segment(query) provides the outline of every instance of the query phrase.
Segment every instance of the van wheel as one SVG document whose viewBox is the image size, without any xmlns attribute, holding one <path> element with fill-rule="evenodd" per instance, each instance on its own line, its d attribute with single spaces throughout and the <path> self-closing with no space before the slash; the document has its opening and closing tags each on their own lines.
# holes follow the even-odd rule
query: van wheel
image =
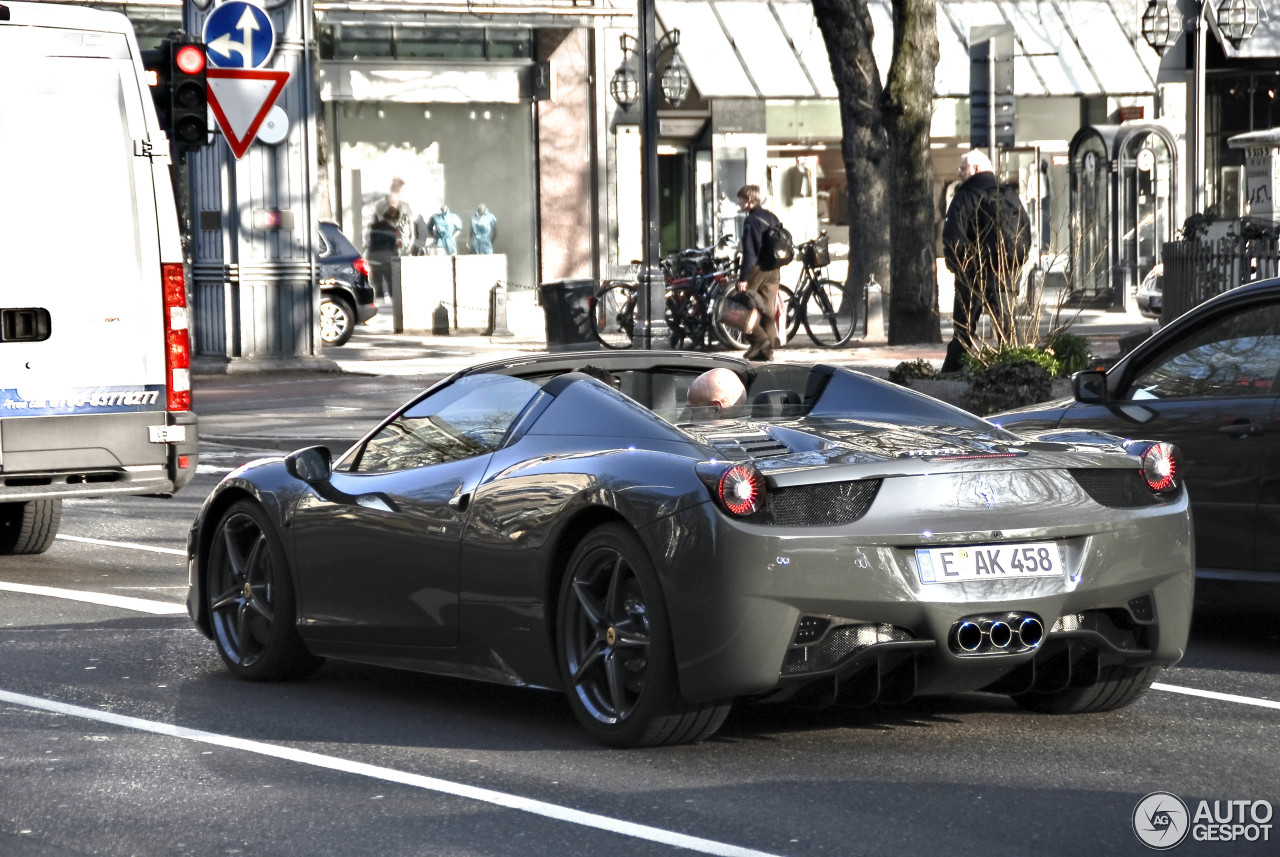
<svg viewBox="0 0 1280 857">
<path fill-rule="evenodd" d="M 328 346 L 342 346 L 350 339 L 354 329 L 356 316 L 354 309 L 346 298 L 323 296 L 320 307 L 320 334 L 322 342 Z"/>
<path fill-rule="evenodd" d="M 62 505 L 61 498 L 0 504 L 0 555 L 38 554 L 47 551 L 52 546 L 60 524 Z"/>
</svg>

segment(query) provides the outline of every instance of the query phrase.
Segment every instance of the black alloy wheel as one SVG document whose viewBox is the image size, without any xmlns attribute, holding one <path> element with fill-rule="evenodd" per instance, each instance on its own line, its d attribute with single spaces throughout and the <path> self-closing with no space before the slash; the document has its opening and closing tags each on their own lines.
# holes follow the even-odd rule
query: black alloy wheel
<svg viewBox="0 0 1280 857">
<path fill-rule="evenodd" d="M 304 677 L 315 671 L 324 661 L 308 652 L 295 627 L 295 598 L 282 546 L 265 512 L 253 501 L 241 500 L 230 507 L 221 520 L 208 551 L 206 592 L 214 637 L 222 659 L 234 675 L 251 680 L 273 680 Z"/>
<path fill-rule="evenodd" d="M 561 589 L 559 605 L 559 657 L 569 703 L 583 728 L 599 741 L 620 748 L 692 743 L 714 734 L 728 714 L 731 705 L 723 702 L 688 705 L 680 698 L 668 622 L 657 578 L 643 545 L 633 531 L 621 524 L 608 524 L 593 530 L 574 550 Z"/>
</svg>

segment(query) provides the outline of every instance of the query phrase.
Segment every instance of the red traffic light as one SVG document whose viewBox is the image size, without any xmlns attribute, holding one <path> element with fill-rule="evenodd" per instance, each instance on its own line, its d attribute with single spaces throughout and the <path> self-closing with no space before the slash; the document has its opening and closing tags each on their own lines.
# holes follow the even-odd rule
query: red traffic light
<svg viewBox="0 0 1280 857">
<path fill-rule="evenodd" d="M 173 60 L 178 69 L 186 74 L 197 74 L 204 70 L 206 62 L 205 52 L 200 46 L 188 44 L 179 47 Z"/>
</svg>

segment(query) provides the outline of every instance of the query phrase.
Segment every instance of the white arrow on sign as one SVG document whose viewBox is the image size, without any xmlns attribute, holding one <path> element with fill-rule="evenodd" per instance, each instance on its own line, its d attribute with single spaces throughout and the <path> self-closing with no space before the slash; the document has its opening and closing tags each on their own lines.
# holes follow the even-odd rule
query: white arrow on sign
<svg viewBox="0 0 1280 857">
<path fill-rule="evenodd" d="M 244 66 L 248 67 L 253 65 L 253 37 L 259 26 L 256 18 L 250 8 L 246 8 L 235 28 L 240 30 L 242 38 L 239 42 L 233 40 L 230 33 L 225 33 L 221 36 L 208 43 L 206 47 L 230 59 L 233 52 L 240 53 Z"/>
<path fill-rule="evenodd" d="M 289 72 L 285 70 L 251 69 L 224 69 L 211 67 L 207 71 L 209 104 L 235 157 L 242 158 L 288 80 Z"/>
</svg>

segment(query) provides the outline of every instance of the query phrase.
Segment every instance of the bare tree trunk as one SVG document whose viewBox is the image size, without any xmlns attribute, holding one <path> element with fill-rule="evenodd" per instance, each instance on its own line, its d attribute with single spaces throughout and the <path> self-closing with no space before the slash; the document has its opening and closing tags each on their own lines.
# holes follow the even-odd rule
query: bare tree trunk
<svg viewBox="0 0 1280 857">
<path fill-rule="evenodd" d="M 941 342 L 938 306 L 935 236 L 935 216 L 930 136 L 935 69 L 939 57 L 935 0 L 893 0 L 894 36 L 893 58 L 886 88 L 884 114 L 890 154 L 891 205 L 890 209 L 892 297 L 889 307 L 889 344 Z"/>
<path fill-rule="evenodd" d="M 872 49 L 873 26 L 866 0 L 812 0 L 816 20 L 823 35 L 839 96 L 842 125 L 842 151 L 848 187 L 850 249 L 847 282 L 860 306 L 867 282 L 873 277 L 881 284 L 887 300 L 893 285 L 890 275 L 890 231 L 888 213 L 888 143 L 882 112 L 883 89 Z"/>
</svg>

